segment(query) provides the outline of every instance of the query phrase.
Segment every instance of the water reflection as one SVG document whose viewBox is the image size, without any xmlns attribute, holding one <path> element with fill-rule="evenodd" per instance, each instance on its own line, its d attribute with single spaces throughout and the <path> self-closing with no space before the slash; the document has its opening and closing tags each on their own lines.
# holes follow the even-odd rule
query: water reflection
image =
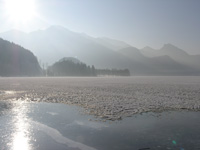
<svg viewBox="0 0 200 150">
<path fill-rule="evenodd" d="M 30 131 L 31 131 L 30 127 L 30 123 L 28 119 L 27 114 L 29 110 L 29 106 L 28 103 L 24 102 L 17 102 L 16 101 L 15 106 L 13 109 L 14 116 L 13 121 L 13 129 L 14 131 L 12 135 L 12 149 L 15 150 L 31 150 L 32 148 L 30 142 L 30 136 L 31 138 Z"/>
<path fill-rule="evenodd" d="M 2 115 L 0 115 L 0 150 L 31 150 L 35 149 L 42 150 L 100 150 L 117 150 L 121 149 L 126 150 L 130 150 L 135 149 L 135 150 L 147 148 L 158 150 L 167 149 L 200 149 L 200 117 L 199 119 L 200 112 L 189 112 L 185 111 L 181 112 L 164 112 L 160 114 L 148 113 L 141 115 L 136 115 L 130 118 L 125 118 L 121 121 L 113 122 L 99 122 L 89 121 L 90 119 L 94 120 L 93 116 L 81 115 L 78 108 L 69 105 L 46 103 L 41 103 L 13 102 L 8 102 L 0 101 L 0 109 L 2 111 Z M 7 108 L 2 110 L 3 108 Z"/>
</svg>

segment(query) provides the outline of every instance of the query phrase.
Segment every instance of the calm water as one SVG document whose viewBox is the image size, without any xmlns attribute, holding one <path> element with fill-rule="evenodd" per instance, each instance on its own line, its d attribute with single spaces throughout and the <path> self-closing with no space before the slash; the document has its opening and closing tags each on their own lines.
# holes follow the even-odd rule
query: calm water
<svg viewBox="0 0 200 150">
<path fill-rule="evenodd" d="M 90 119 L 95 120 L 93 116 L 84 115 L 81 108 L 76 107 L 63 104 L 42 103 L 10 102 L 0 101 L 0 150 L 31 150 L 35 149 L 42 150 L 115 150 L 126 150 L 153 149 L 192 150 L 190 149 L 196 150 L 200 149 L 200 112 L 175 112 L 153 113 L 148 113 L 140 115 L 136 115 L 132 117 L 123 119 L 122 121 L 109 122 L 93 121 L 89 121 Z"/>
</svg>

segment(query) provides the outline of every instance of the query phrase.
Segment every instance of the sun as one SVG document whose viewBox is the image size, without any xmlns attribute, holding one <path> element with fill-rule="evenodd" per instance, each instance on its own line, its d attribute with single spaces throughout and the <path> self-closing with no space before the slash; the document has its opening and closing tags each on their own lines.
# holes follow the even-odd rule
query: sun
<svg viewBox="0 0 200 150">
<path fill-rule="evenodd" d="M 36 15 L 35 4 L 34 0 L 5 0 L 5 10 L 7 15 L 12 22 L 17 23 L 26 23 L 32 20 L 35 15 Z"/>
</svg>

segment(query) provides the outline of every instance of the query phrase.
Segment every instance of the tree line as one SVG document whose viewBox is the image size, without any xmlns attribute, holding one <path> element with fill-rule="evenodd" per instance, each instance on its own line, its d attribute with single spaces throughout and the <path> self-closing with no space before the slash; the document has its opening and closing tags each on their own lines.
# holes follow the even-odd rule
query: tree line
<svg viewBox="0 0 200 150">
<path fill-rule="evenodd" d="M 130 76 L 130 73 L 128 69 L 96 69 L 93 65 L 91 66 L 85 64 L 77 60 L 74 63 L 74 60 L 61 59 L 61 60 L 55 63 L 51 66 L 46 69 L 48 70 L 44 70 L 44 74 L 47 74 L 47 76 Z"/>
</svg>

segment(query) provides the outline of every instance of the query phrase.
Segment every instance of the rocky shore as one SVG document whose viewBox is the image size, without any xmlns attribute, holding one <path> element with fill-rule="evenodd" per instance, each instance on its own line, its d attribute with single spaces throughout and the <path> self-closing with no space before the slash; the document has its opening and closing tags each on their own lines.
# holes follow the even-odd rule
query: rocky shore
<svg viewBox="0 0 200 150">
<path fill-rule="evenodd" d="M 196 111 L 200 110 L 200 77 L 109 77 L 77 78 L 70 77 L 66 78 L 0 78 L 0 100 L 7 100 L 28 101 L 41 102 L 62 103 L 76 105 L 83 107 L 86 113 L 94 115 L 104 120 L 117 120 L 134 115 L 135 114 L 152 111 L 153 112 L 169 110 L 192 110 Z"/>
</svg>

